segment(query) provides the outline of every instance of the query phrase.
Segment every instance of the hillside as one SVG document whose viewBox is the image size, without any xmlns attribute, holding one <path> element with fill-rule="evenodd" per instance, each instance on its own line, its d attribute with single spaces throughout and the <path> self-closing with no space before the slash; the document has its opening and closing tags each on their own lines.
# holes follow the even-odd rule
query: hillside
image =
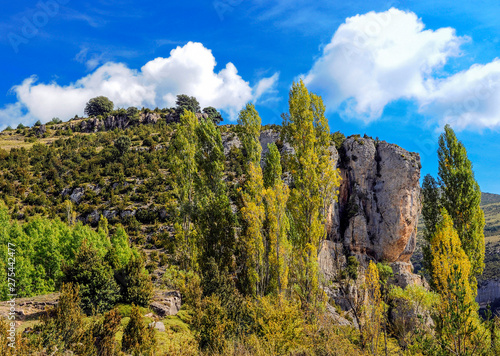
<svg viewBox="0 0 500 356">
<path fill-rule="evenodd" d="M 484 212 L 485 216 L 485 239 L 487 243 L 490 242 L 496 244 L 500 242 L 500 195 L 487 193 L 483 193 L 482 196 L 481 206 Z"/>
<path fill-rule="evenodd" d="M 421 166 L 419 154 L 368 136 L 331 134 L 326 121 L 314 127 L 315 121 L 299 120 L 294 125 L 262 127 L 256 109 L 250 104 L 241 112 L 239 125 L 218 125 L 208 116 L 185 111 L 180 122 L 171 119 L 176 110 L 141 111 L 130 117 L 120 112 L 104 117 L 78 118 L 70 121 L 4 131 L 0 135 L 0 220 L 6 223 L 0 235 L 4 256 L 11 252 L 6 247 L 11 240 L 21 247 L 16 258 L 21 261 L 18 294 L 22 303 L 18 326 L 35 339 L 41 334 L 44 340 L 58 339 L 60 331 L 46 320 L 62 323 L 71 315 L 82 324 L 74 329 L 75 336 L 62 347 L 78 350 L 81 336 L 90 332 L 97 350 L 126 344 L 131 323 L 151 340 L 140 342 L 152 350 L 158 346 L 165 355 L 195 354 L 221 355 L 236 347 L 239 354 L 295 354 L 307 349 L 310 355 L 355 354 L 368 348 L 358 342 L 372 325 L 396 327 L 388 336 L 386 353 L 401 353 L 407 346 L 406 314 L 413 313 L 412 324 L 426 329 L 437 299 L 426 288 L 426 280 L 412 272 L 410 261 L 417 241 Z M 366 312 L 367 308 L 383 305 L 382 296 L 392 303 L 392 313 L 378 309 L 387 322 Z M 42 293 L 53 306 L 55 297 L 60 299 L 48 318 L 41 318 Z M 409 304 L 415 291 L 430 300 L 422 310 Z M 108 347 L 100 343 L 105 325 L 112 325 Z M 0 288 L 4 300 L 8 299 L 6 278 Z M 309 118 L 322 119 L 311 105 Z M 488 206 L 497 204 L 494 197 L 488 196 Z M 144 326 L 155 320 L 154 329 Z M 413 347 L 420 347 L 414 337 Z"/>
</svg>

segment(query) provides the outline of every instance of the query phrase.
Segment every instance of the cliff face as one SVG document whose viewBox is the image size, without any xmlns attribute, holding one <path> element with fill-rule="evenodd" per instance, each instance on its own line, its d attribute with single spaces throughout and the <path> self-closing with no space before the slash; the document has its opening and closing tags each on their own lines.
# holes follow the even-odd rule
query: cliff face
<svg viewBox="0 0 500 356">
<path fill-rule="evenodd" d="M 333 241 L 341 243 L 361 260 L 371 257 L 377 261 L 396 262 L 408 262 L 415 248 L 418 217 L 420 210 L 420 156 L 416 153 L 411 153 L 396 145 L 357 137 L 350 137 L 345 140 L 341 148 L 337 165 L 340 170 L 342 180 L 339 190 L 339 199 L 332 212 L 328 238 Z"/>
<path fill-rule="evenodd" d="M 396 145 L 384 141 L 378 142 L 369 138 L 349 137 L 343 143 L 338 152 L 332 145 L 331 150 L 342 179 L 339 189 L 339 201 L 332 204 L 328 221 L 328 239 L 356 256 L 362 263 L 372 259 L 398 264 L 398 270 L 411 272 L 410 258 L 415 248 L 418 218 L 420 211 L 420 158 L 418 154 L 409 152 Z M 261 132 L 260 139 L 264 154 L 267 150 L 267 144 L 278 140 L 279 136 L 276 132 L 270 130 Z M 290 153 L 292 149 L 285 143 L 281 152 Z M 332 251 L 332 257 L 336 254 Z"/>
<path fill-rule="evenodd" d="M 332 203 L 327 221 L 327 240 L 321 244 L 318 257 L 321 271 L 327 280 L 335 280 L 339 270 L 346 267 L 346 255 L 355 255 L 362 267 L 366 267 L 370 260 L 390 263 L 394 273 L 391 283 L 404 287 L 415 284 L 427 286 L 426 280 L 414 274 L 410 258 L 415 250 L 418 218 L 421 206 L 420 199 L 420 158 L 418 154 L 409 152 L 396 145 L 384 141 L 378 142 L 372 139 L 353 136 L 346 139 L 338 151 L 332 145 L 330 149 L 342 179 L 339 189 L 338 201 Z M 264 154 L 267 150 L 267 144 L 278 140 L 280 135 L 270 130 L 261 132 L 260 140 Z M 292 153 L 293 149 L 285 142 L 282 146 L 282 153 Z M 334 293 L 330 295 L 340 305 L 344 305 L 343 298 Z"/>
</svg>

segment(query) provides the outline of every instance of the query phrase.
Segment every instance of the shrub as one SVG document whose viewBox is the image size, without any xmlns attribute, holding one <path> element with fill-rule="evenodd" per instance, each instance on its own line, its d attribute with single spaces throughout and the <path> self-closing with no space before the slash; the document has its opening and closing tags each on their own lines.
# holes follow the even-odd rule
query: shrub
<svg viewBox="0 0 500 356">
<path fill-rule="evenodd" d="M 148 355 L 152 356 L 156 354 L 156 344 L 155 331 L 153 327 L 147 327 L 144 322 L 143 318 L 138 307 L 134 305 L 131 312 L 130 319 L 124 330 L 122 342 L 122 351 L 136 355 Z"/>
<path fill-rule="evenodd" d="M 115 281 L 111 267 L 105 262 L 96 249 L 92 248 L 85 239 L 77 254 L 74 263 L 66 267 L 64 273 L 65 273 L 64 280 L 67 282 L 71 282 L 80 286 L 80 295 L 82 307 L 86 314 L 101 313 L 111 309 L 119 297 L 119 288 Z"/>
</svg>

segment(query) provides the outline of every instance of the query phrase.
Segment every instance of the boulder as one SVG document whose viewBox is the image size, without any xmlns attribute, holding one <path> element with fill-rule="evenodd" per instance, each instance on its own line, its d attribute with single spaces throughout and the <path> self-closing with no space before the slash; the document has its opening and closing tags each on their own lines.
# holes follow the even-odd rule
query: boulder
<svg viewBox="0 0 500 356">
<path fill-rule="evenodd" d="M 161 317 L 172 315 L 176 315 L 181 307 L 181 297 L 180 292 L 176 291 L 162 291 L 155 295 L 154 301 L 150 303 L 150 307 L 155 313 Z"/>
<path fill-rule="evenodd" d="M 81 188 L 75 188 L 70 196 L 70 198 L 75 204 L 79 204 L 85 192 L 85 189 L 80 187 Z"/>
<path fill-rule="evenodd" d="M 149 327 L 153 327 L 160 332 L 165 332 L 165 326 L 163 322 L 157 321 L 158 322 L 153 322 L 148 325 Z"/>
</svg>

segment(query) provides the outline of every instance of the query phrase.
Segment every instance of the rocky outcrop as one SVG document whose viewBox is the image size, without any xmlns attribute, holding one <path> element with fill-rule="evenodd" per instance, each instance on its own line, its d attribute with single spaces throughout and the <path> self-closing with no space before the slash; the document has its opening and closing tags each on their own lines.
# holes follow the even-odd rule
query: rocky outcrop
<svg viewBox="0 0 500 356">
<path fill-rule="evenodd" d="M 74 131 L 78 131 L 88 133 L 118 129 L 124 129 L 130 126 L 141 124 L 149 124 L 156 123 L 161 118 L 159 114 L 152 112 L 148 112 L 144 113 L 141 113 L 137 119 L 130 118 L 125 115 L 114 116 L 110 115 L 105 118 L 100 118 L 92 117 L 86 120 L 76 123 L 70 122 L 70 128 Z"/>
<path fill-rule="evenodd" d="M 177 291 L 162 291 L 155 294 L 154 301 L 150 303 L 150 309 L 155 312 L 158 316 L 162 317 L 172 315 L 176 315 L 179 311 L 181 307 L 181 294 Z"/>
<path fill-rule="evenodd" d="M 343 243 L 346 248 L 361 261 L 369 259 L 390 262 L 408 262 L 415 248 L 418 217 L 420 210 L 420 159 L 418 153 L 411 153 L 393 144 L 377 142 L 370 138 L 350 137 L 345 140 L 340 149 L 338 165 L 342 179 L 338 201 L 332 210 L 331 225 L 328 236 L 330 240 Z"/>
</svg>

